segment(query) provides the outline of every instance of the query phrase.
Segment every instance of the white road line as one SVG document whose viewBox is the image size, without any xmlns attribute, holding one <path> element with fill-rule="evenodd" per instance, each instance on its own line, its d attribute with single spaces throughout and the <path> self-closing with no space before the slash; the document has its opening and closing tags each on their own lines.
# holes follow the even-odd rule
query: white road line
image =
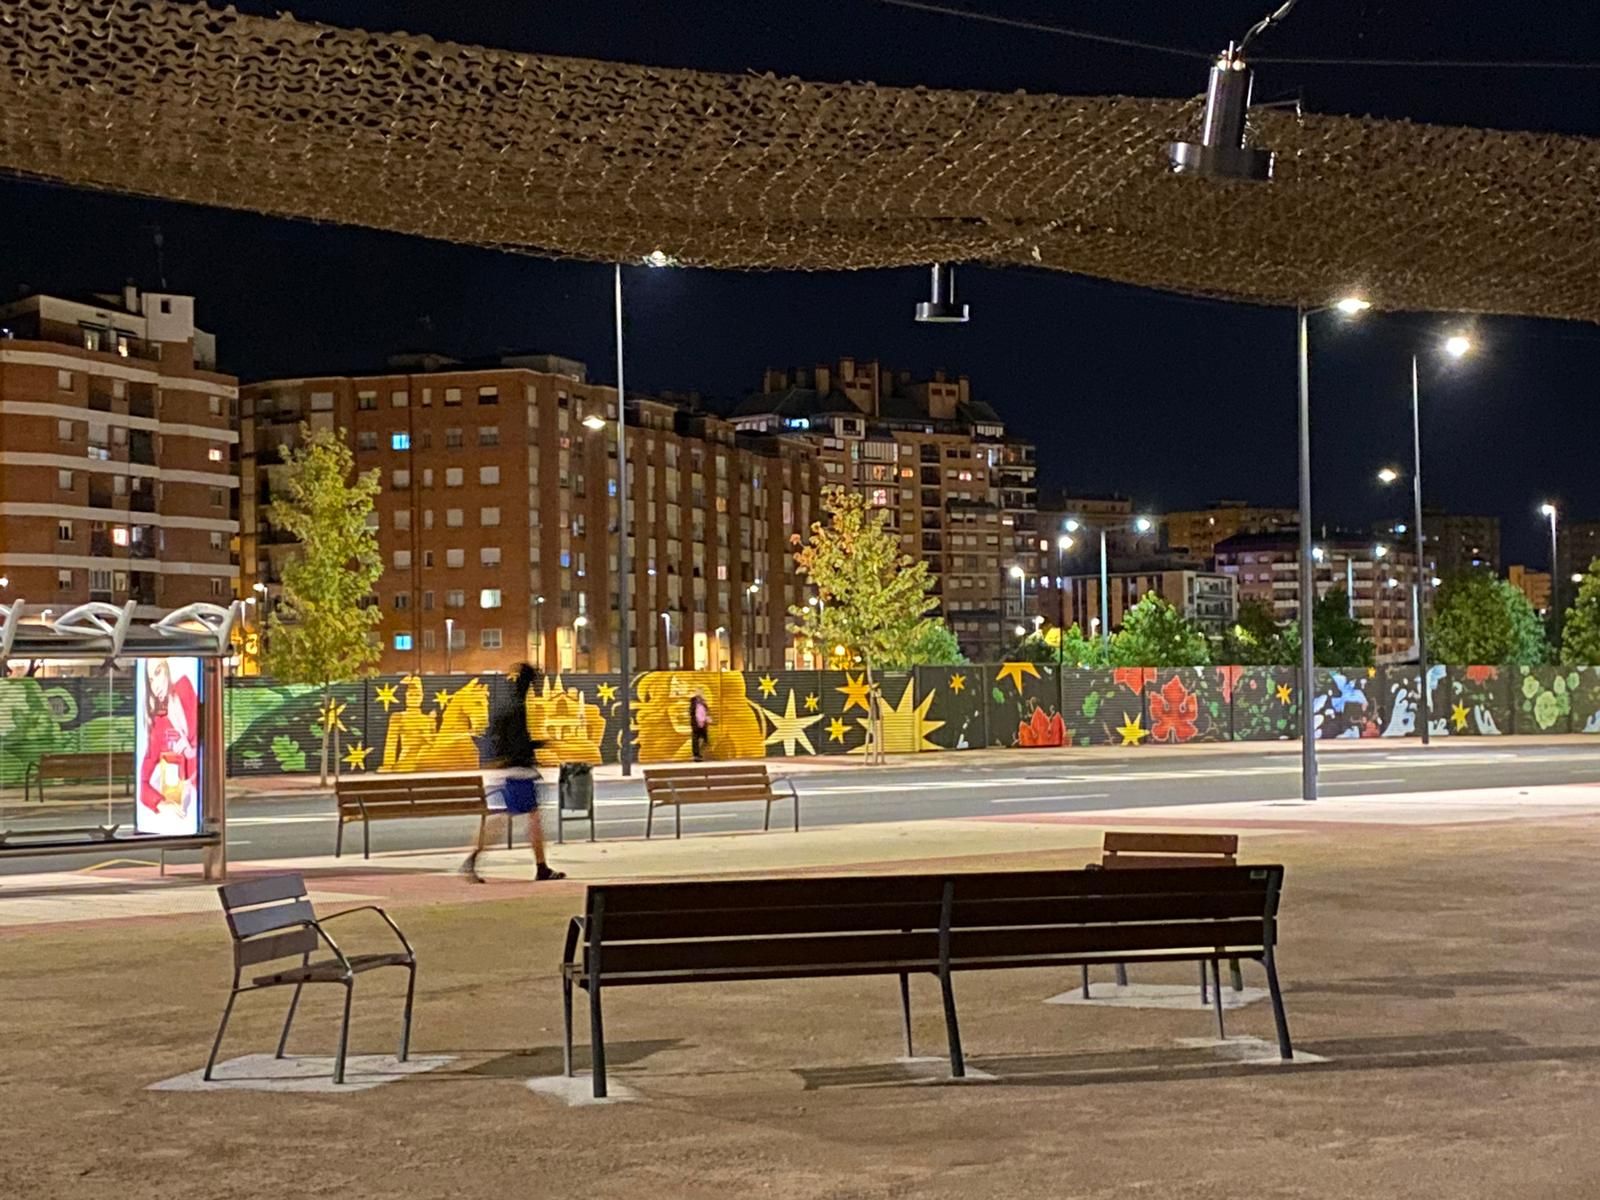
<svg viewBox="0 0 1600 1200">
<path fill-rule="evenodd" d="M 989 800 L 991 804 L 1055 803 L 1069 801 L 1108 798 L 1110 793 L 1089 793 L 1058 796 L 1036 797 L 997 798 Z"/>
<path fill-rule="evenodd" d="M 1328 781 L 1326 786 L 1340 786 L 1363 787 L 1379 784 L 1398 784 L 1408 782 L 1400 778 L 1389 778 L 1387 779 L 1368 779 L 1337 781 Z"/>
</svg>

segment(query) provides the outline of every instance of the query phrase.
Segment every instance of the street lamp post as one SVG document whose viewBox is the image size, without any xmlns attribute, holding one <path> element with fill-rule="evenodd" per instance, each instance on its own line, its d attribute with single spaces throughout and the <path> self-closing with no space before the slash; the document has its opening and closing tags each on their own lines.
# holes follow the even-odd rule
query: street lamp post
<svg viewBox="0 0 1600 1200">
<path fill-rule="evenodd" d="M 745 589 L 746 603 L 746 645 L 745 670 L 754 669 L 755 649 L 755 599 L 762 585 L 758 578 Z"/>
<path fill-rule="evenodd" d="M 536 595 L 534 601 L 535 642 L 537 646 L 538 666 L 542 673 L 547 670 L 547 662 L 542 617 L 542 608 L 546 599 L 541 595 Z"/>
<path fill-rule="evenodd" d="M 1557 531 L 1558 511 L 1554 502 L 1545 502 L 1540 507 L 1539 512 L 1548 518 L 1550 533 L 1550 567 L 1551 587 L 1550 610 L 1559 619 L 1558 564 L 1558 536 Z"/>
<path fill-rule="evenodd" d="M 670 612 L 663 611 L 660 615 L 665 627 L 665 655 L 667 668 L 672 669 L 676 667 L 673 654 L 671 615 Z"/>
<path fill-rule="evenodd" d="M 1103 649 L 1109 657 L 1109 578 L 1107 526 L 1103 523 L 1099 528 L 1100 567 L 1099 605 L 1100 609 L 1099 626 Z M 1152 519 L 1140 516 L 1133 519 L 1132 528 L 1139 534 L 1149 533 L 1153 526 Z M 1069 518 L 1064 525 L 1067 530 L 1075 532 L 1083 527 L 1083 523 L 1074 518 Z"/>
<path fill-rule="evenodd" d="M 446 632 L 446 674 L 452 674 L 453 650 L 453 628 L 454 622 L 453 618 L 446 618 L 445 622 Z"/>
<path fill-rule="evenodd" d="M 1058 655 L 1057 662 L 1058 672 L 1063 663 L 1066 608 L 1065 572 L 1064 559 L 1065 554 L 1074 544 L 1074 540 L 1070 535 L 1063 533 L 1057 539 L 1058 559 L 1057 593 L 1059 614 L 1058 625 Z"/>
<path fill-rule="evenodd" d="M 1425 588 L 1432 573 L 1425 563 L 1425 540 L 1423 526 L 1423 485 L 1420 434 L 1420 399 L 1418 357 L 1413 353 L 1411 366 L 1413 454 L 1413 511 L 1416 583 L 1415 616 L 1419 672 L 1418 711 L 1423 746 L 1430 744 L 1431 706 L 1428 657 L 1425 624 Z"/>
<path fill-rule="evenodd" d="M 617 406 L 616 411 L 618 476 L 619 546 L 617 587 L 618 599 L 618 637 L 621 680 L 620 732 L 618 739 L 618 754 L 622 776 L 631 776 L 631 747 L 629 739 L 631 727 L 630 600 L 630 570 L 628 472 L 626 429 L 624 353 L 623 296 L 621 262 L 614 263 L 614 315 L 617 373 Z M 665 264 L 667 257 L 657 250 L 650 261 Z"/>
</svg>

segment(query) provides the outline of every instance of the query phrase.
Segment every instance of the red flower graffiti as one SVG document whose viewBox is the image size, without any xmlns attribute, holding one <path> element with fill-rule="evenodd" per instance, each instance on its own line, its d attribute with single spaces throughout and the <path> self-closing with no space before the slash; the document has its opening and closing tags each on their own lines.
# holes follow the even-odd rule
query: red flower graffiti
<svg viewBox="0 0 1600 1200">
<path fill-rule="evenodd" d="M 1022 747 L 1059 747 L 1065 744 L 1066 734 L 1063 718 L 1059 712 L 1047 717 L 1042 709 L 1035 707 L 1028 721 L 1019 723 L 1017 744 Z"/>
<path fill-rule="evenodd" d="M 1480 685 L 1490 680 L 1497 678 L 1498 670 L 1495 666 L 1469 666 L 1465 672 L 1465 676 L 1470 682 Z"/>
<path fill-rule="evenodd" d="M 1151 736 L 1153 741 L 1183 742 L 1194 738 L 1197 732 L 1195 721 L 1198 715 L 1198 698 L 1185 687 L 1180 677 L 1175 676 L 1158 691 L 1153 691 L 1148 699 L 1151 719 Z"/>
<path fill-rule="evenodd" d="M 1217 668 L 1218 675 L 1222 690 L 1224 703 L 1231 704 L 1234 690 L 1245 669 L 1241 666 L 1222 666 Z"/>
<path fill-rule="evenodd" d="M 1141 694 L 1147 682 L 1153 682 L 1154 670 L 1150 668 L 1120 668 L 1113 671 L 1114 683 L 1125 685 L 1136 694 Z"/>
</svg>

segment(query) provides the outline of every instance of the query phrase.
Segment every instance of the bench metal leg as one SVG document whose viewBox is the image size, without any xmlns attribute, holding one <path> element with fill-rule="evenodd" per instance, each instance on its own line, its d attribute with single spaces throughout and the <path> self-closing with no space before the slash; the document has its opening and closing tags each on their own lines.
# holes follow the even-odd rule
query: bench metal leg
<svg viewBox="0 0 1600 1200">
<path fill-rule="evenodd" d="M 946 968 L 940 971 L 940 981 L 946 1021 L 952 1076 L 956 1078 L 963 1078 L 966 1073 L 950 973 Z"/>
<path fill-rule="evenodd" d="M 335 858 L 342 856 L 342 845 L 345 828 L 346 823 L 341 816 L 338 821 L 336 839 Z"/>
<path fill-rule="evenodd" d="M 573 1075 L 572 1057 L 573 1053 L 573 985 L 571 977 L 564 972 L 562 985 L 563 991 L 563 1074 L 570 1079 Z"/>
<path fill-rule="evenodd" d="M 1209 1003 L 1209 994 L 1207 970 L 1206 964 L 1203 960 L 1199 965 L 1200 985 L 1200 1002 L 1203 1007 Z"/>
<path fill-rule="evenodd" d="M 239 992 L 236 986 L 230 993 L 202 1076 L 203 1080 L 211 1081 L 216 1058 L 220 1048 L 231 1015 L 231 1011 Z"/>
<path fill-rule="evenodd" d="M 1220 978 L 1220 961 L 1212 958 L 1210 965 L 1213 1001 L 1217 1024 L 1219 1040 L 1226 1040 L 1222 989 Z M 1202 964 L 1203 971 L 1206 964 Z"/>
<path fill-rule="evenodd" d="M 651 836 L 653 825 L 653 816 L 656 805 L 654 801 L 647 799 L 647 814 L 646 835 L 647 841 Z"/>
<path fill-rule="evenodd" d="M 907 973 L 903 972 L 899 976 L 899 984 L 902 1003 L 905 1052 L 907 1059 L 914 1057 L 909 987 L 909 978 Z"/>
<path fill-rule="evenodd" d="M 397 1061 L 404 1062 L 408 1061 L 414 1005 L 414 999 L 416 976 L 416 962 L 407 963 L 408 975 L 407 989 L 402 1021 L 402 1030 Z"/>
<path fill-rule="evenodd" d="M 1273 948 L 1268 944 L 1263 959 L 1263 963 L 1267 976 L 1281 1058 L 1286 1061 L 1293 1060 L 1293 1051 L 1276 968 Z"/>
<path fill-rule="evenodd" d="M 1239 959 L 1233 957 L 1230 961 L 1231 984 L 1232 988 L 1235 993 L 1239 993 L 1243 991 L 1243 982 Z"/>
<path fill-rule="evenodd" d="M 1118 962 L 1115 966 L 1115 977 L 1117 985 L 1124 988 L 1128 987 L 1128 978 L 1126 964 Z"/>
<path fill-rule="evenodd" d="M 592 1089 L 594 1098 L 606 1098 L 607 1088 L 602 1009 L 601 1004 L 601 988 L 597 976 L 591 976 L 589 984 L 589 998 L 591 1033 Z"/>
<path fill-rule="evenodd" d="M 763 830 L 765 832 L 770 831 L 770 822 L 772 806 L 772 800 L 769 798 L 766 802 Z"/>
<path fill-rule="evenodd" d="M 1091 999 L 1090 988 L 1090 981 L 1089 966 L 1083 963 L 1081 970 L 1082 982 L 1082 998 L 1086 1000 Z"/>
<path fill-rule="evenodd" d="M 681 839 L 682 827 L 681 829 L 682 808 L 681 803 L 674 804 L 675 816 L 675 837 Z"/>
<path fill-rule="evenodd" d="M 364 859 L 370 859 L 370 819 L 363 819 L 363 855 Z"/>
<path fill-rule="evenodd" d="M 353 978 L 344 981 L 346 992 L 338 1044 L 336 1050 L 333 1081 L 337 1085 L 343 1084 L 344 1080 L 353 992 Z"/>
<path fill-rule="evenodd" d="M 303 987 L 303 984 L 296 984 L 291 999 L 274 1057 L 281 1060 L 285 1056 L 287 1041 Z"/>
</svg>

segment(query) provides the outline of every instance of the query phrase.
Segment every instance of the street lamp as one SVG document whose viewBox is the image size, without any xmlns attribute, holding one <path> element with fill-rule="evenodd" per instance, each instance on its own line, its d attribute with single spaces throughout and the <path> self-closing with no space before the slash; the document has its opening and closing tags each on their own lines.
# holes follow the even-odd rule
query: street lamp
<svg viewBox="0 0 1600 1200">
<path fill-rule="evenodd" d="M 1058 601 L 1058 669 L 1063 665 L 1065 619 L 1067 614 L 1066 607 L 1066 596 L 1064 555 L 1075 545 L 1074 538 L 1067 533 L 1063 533 L 1057 538 L 1058 560 L 1057 595 Z"/>
<path fill-rule="evenodd" d="M 665 639 L 666 661 L 669 670 L 675 667 L 673 655 L 671 616 L 669 611 L 659 614 L 665 626 Z"/>
<path fill-rule="evenodd" d="M 1555 503 L 1547 501 L 1540 506 L 1539 512 L 1549 519 L 1550 539 L 1551 611 L 1559 616 L 1560 610 L 1558 600 L 1558 562 L 1557 537 L 1558 511 Z"/>
<path fill-rule="evenodd" d="M 536 595 L 534 599 L 535 642 L 538 647 L 538 664 L 541 671 L 546 671 L 546 654 L 542 616 L 542 608 L 546 599 L 541 595 Z"/>
<path fill-rule="evenodd" d="M 1017 580 L 1019 589 L 1019 618 L 1025 616 L 1026 602 L 1025 592 L 1026 584 L 1026 572 L 1020 564 L 1013 564 L 1009 570 L 1010 576 Z M 1018 636 L 1023 635 L 1021 631 Z"/>
<path fill-rule="evenodd" d="M 761 581 L 757 579 L 745 588 L 746 610 L 746 657 L 744 666 L 746 670 L 753 669 L 755 654 L 755 598 L 761 589 Z"/>
<path fill-rule="evenodd" d="M 604 429 L 606 425 L 605 419 L 596 414 L 590 414 L 581 421 L 584 427 L 592 431 L 599 431 Z"/>
<path fill-rule="evenodd" d="M 453 618 L 446 618 L 445 622 L 446 630 L 446 674 L 452 674 L 453 636 L 453 630 L 454 622 Z"/>
<path fill-rule="evenodd" d="M 1109 653 L 1109 568 L 1108 561 L 1107 524 L 1101 523 L 1098 528 L 1100 555 L 1100 618 L 1098 623 L 1103 647 Z M 1148 533 L 1154 528 L 1153 519 L 1140 515 L 1132 519 L 1131 528 L 1140 535 Z M 1076 532 L 1086 527 L 1084 522 L 1076 518 L 1067 518 L 1063 527 L 1072 532 Z"/>
<path fill-rule="evenodd" d="M 930 300 L 916 304 L 914 318 L 917 323 L 966 323 L 969 319 L 969 310 L 966 303 L 957 303 L 955 289 L 955 270 L 953 265 L 945 263 L 933 263 L 930 269 Z"/>
<path fill-rule="evenodd" d="M 1389 467 L 1384 467 L 1378 471 L 1377 476 L 1380 482 L 1387 485 L 1395 482 L 1399 477 L 1399 473 L 1395 468 Z"/>
</svg>

